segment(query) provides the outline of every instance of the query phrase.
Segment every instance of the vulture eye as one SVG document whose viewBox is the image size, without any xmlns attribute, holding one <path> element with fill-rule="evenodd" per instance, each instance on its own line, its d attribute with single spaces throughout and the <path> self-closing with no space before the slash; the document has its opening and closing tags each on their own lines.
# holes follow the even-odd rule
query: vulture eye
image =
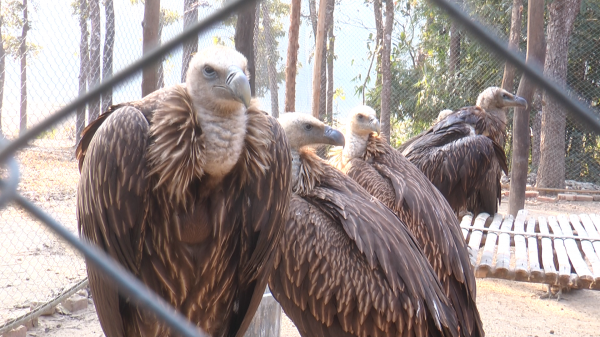
<svg viewBox="0 0 600 337">
<path fill-rule="evenodd" d="M 503 94 L 502 96 L 504 99 L 508 99 L 509 98 L 507 94 Z"/>
<path fill-rule="evenodd" d="M 361 119 L 362 121 L 363 117 L 362 115 L 358 115 L 358 119 Z"/>
<path fill-rule="evenodd" d="M 203 68 L 203 72 L 206 77 L 212 78 L 216 76 L 216 71 L 212 67 L 207 65 Z"/>
<path fill-rule="evenodd" d="M 313 126 L 310 124 L 305 124 L 304 129 L 305 127 L 305 130 L 309 131 L 311 130 Z"/>
</svg>

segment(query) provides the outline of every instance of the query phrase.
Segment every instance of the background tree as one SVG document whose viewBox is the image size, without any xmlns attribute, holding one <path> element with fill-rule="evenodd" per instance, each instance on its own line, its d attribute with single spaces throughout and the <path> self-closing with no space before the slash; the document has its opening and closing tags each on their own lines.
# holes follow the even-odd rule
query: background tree
<svg viewBox="0 0 600 337">
<path fill-rule="evenodd" d="M 113 0 L 104 0 L 105 12 L 105 39 L 103 52 L 102 73 L 102 78 L 106 79 L 112 75 L 113 71 L 113 55 L 115 36 L 115 15 L 113 3 Z M 101 112 L 106 111 L 111 104 L 112 106 L 112 88 L 109 88 L 102 96 Z"/>
<path fill-rule="evenodd" d="M 247 5 L 240 10 L 237 16 L 237 20 L 234 41 L 236 50 L 245 56 L 248 62 L 247 65 L 247 70 L 249 74 L 249 79 L 251 91 L 251 95 L 255 96 L 256 89 L 255 84 L 255 64 L 254 41 L 254 28 L 256 17 L 256 6 L 257 2 L 253 2 L 249 5 Z"/>
<path fill-rule="evenodd" d="M 389 143 L 390 141 L 390 132 L 391 88 L 392 82 L 390 58 L 391 58 L 391 54 L 392 40 L 391 42 L 392 31 L 394 24 L 394 4 L 392 0 L 386 0 L 385 9 L 385 22 L 383 39 L 382 58 L 382 63 L 381 67 L 382 73 L 381 108 L 380 112 L 381 132 L 384 139 Z"/>
<path fill-rule="evenodd" d="M 313 62 L 320 62 L 321 71 L 320 72 L 319 95 L 318 110 L 320 120 L 326 120 L 327 88 L 327 53 L 323 52 L 319 60 L 316 59 L 316 47 L 318 20 L 319 13 L 317 11 L 316 4 L 316 0 L 309 0 L 309 13 L 312 29 L 313 27 L 313 35 L 315 38 L 315 45 Z M 329 28 L 333 23 L 327 20 L 329 17 L 329 4 L 330 0 L 327 0 L 327 12 L 324 17 L 326 18 L 325 26 L 326 36 Z M 322 50 L 327 50 L 327 36 L 324 37 L 321 46 Z"/>
<path fill-rule="evenodd" d="M 326 95 L 327 99 L 326 104 L 326 115 L 325 122 L 331 124 L 332 124 L 333 120 L 333 102 L 335 90 L 334 85 L 333 71 L 335 55 L 334 52 L 334 45 L 335 41 L 334 30 L 334 22 L 333 15 L 335 7 L 335 0 L 328 0 L 327 9 L 327 20 L 328 24 L 327 37 L 328 46 L 327 51 L 327 91 Z"/>
<path fill-rule="evenodd" d="M 91 24 L 90 51 L 90 59 L 88 71 L 89 81 L 89 88 L 93 88 L 99 84 L 101 80 L 101 32 L 101 24 L 99 0 L 89 0 L 89 12 Z M 99 116 L 100 108 L 100 97 L 95 97 L 90 100 L 88 105 L 89 109 L 89 114 L 88 123 L 95 120 Z"/>
<path fill-rule="evenodd" d="M 185 82 L 187 70 L 188 70 L 189 62 L 194 54 L 198 51 L 198 36 L 197 35 L 183 43 L 182 61 L 182 65 L 181 82 Z M 183 25 L 184 29 L 197 22 L 198 20 L 198 0 L 184 0 L 184 4 Z"/>
<path fill-rule="evenodd" d="M 533 81 L 528 76 L 522 76 L 520 82 L 517 95 L 524 98 L 528 103 L 527 108 L 515 108 L 514 112 L 512 132 L 513 134 L 512 145 L 513 149 L 511 171 L 511 182 L 509 200 L 509 212 L 514 216 L 524 207 L 528 168 L 529 150 L 529 112 L 535 88 Z M 528 7 L 527 34 L 527 51 L 526 60 L 530 65 L 539 66 L 543 57 L 544 49 L 544 37 L 543 33 L 544 21 L 544 0 L 528 0 Z M 503 146 L 506 144 L 499 144 Z"/>
<path fill-rule="evenodd" d="M 543 99 L 547 104 L 542 108 L 541 143 L 541 155 L 537 181 L 538 187 L 555 188 L 564 188 L 565 182 L 565 144 L 566 110 L 562 105 L 550 95 L 544 93 Z M 544 74 L 564 86 L 567 77 L 568 53 L 568 44 L 573 25 L 580 8 L 580 0 L 553 1 L 548 7 L 549 19 L 547 30 L 548 39 L 546 56 L 544 68 Z"/>
<path fill-rule="evenodd" d="M 450 27 L 450 49 L 449 72 L 451 77 L 452 75 L 454 80 L 458 79 L 460 68 L 460 60 L 461 62 L 460 54 L 461 50 L 460 46 L 461 42 L 461 33 L 459 29 L 459 23 L 453 20 Z M 463 0 L 454 0 L 455 4 L 461 5 Z"/>
<path fill-rule="evenodd" d="M 158 37 L 158 45 L 162 44 L 162 32 L 164 27 L 167 27 L 177 22 L 180 18 L 179 14 L 174 11 L 166 9 L 161 9 L 160 12 L 159 22 Z M 157 89 L 165 87 L 164 77 L 164 64 L 168 58 L 172 57 L 172 53 L 169 53 L 168 55 L 162 58 L 158 64 L 158 68 L 157 72 L 158 74 L 158 78 Z"/>
<path fill-rule="evenodd" d="M 321 99 L 325 97 L 322 94 L 323 85 L 327 83 L 323 79 L 323 72 L 326 70 L 321 66 L 325 63 L 323 58 L 326 53 L 326 34 L 327 0 L 319 0 L 319 7 L 317 21 L 317 29 L 315 39 L 315 47 L 312 83 L 312 102 L 311 107 L 312 113 L 315 118 L 322 119 L 324 112 L 320 109 L 325 106 L 323 105 Z"/>
<path fill-rule="evenodd" d="M 80 48 L 79 52 L 80 60 L 80 68 L 78 80 L 79 88 L 79 95 L 84 94 L 87 90 L 89 59 L 89 53 L 88 42 L 89 38 L 88 25 L 87 21 L 89 16 L 87 5 L 87 0 L 77 0 L 72 5 L 74 15 L 78 15 L 80 30 Z M 76 135 L 76 144 L 78 144 L 81 139 L 81 133 L 85 127 L 86 123 L 86 106 L 84 106 L 79 108 L 76 113 L 76 127 L 75 131 Z"/>
<path fill-rule="evenodd" d="M 290 15 L 290 22 L 288 48 L 287 52 L 286 73 L 285 112 L 295 112 L 295 92 L 297 68 L 297 63 L 299 44 L 299 32 L 300 18 L 301 0 L 291 0 Z"/>
<path fill-rule="evenodd" d="M 159 37 L 160 5 L 160 0 L 145 0 L 144 5 L 143 36 L 143 54 L 145 54 L 157 46 Z M 158 75 L 159 62 L 148 66 L 143 69 L 142 78 L 142 97 L 144 97 L 157 89 L 159 76 Z"/>
<path fill-rule="evenodd" d="M 19 55 L 20 61 L 21 80 L 20 83 L 21 92 L 20 107 L 20 134 L 22 134 L 26 131 L 27 127 L 27 43 L 27 34 L 29 30 L 30 23 L 28 19 L 28 11 L 27 0 L 23 0 L 22 6 L 23 14 L 23 18 L 22 33 L 20 39 Z"/>
<path fill-rule="evenodd" d="M 511 15 L 511 24 L 510 29 L 509 42 L 508 47 L 514 51 L 519 51 L 519 47 L 521 32 L 522 13 L 523 7 L 523 0 L 513 0 Z M 513 92 L 514 88 L 515 68 L 511 63 L 507 62 L 505 65 L 504 73 L 501 87 L 509 92 Z"/>
<path fill-rule="evenodd" d="M 4 24 L 4 20 L 0 13 L 0 140 L 5 137 L 2 130 L 2 123 L 1 121 L 2 117 L 2 113 L 4 93 L 5 71 L 5 59 L 6 53 L 4 47 L 4 42 L 2 34 L 2 27 Z M 0 12 L 2 14 L 1 0 L 0 2 Z"/>
<path fill-rule="evenodd" d="M 278 97 L 278 77 L 276 65 L 278 60 L 278 56 L 276 53 L 276 42 L 273 36 L 274 34 L 270 16 L 269 3 L 265 0 L 260 6 L 262 14 L 262 18 L 267 54 L 267 67 L 269 87 L 271 102 L 271 115 L 276 118 L 279 118 Z"/>
</svg>

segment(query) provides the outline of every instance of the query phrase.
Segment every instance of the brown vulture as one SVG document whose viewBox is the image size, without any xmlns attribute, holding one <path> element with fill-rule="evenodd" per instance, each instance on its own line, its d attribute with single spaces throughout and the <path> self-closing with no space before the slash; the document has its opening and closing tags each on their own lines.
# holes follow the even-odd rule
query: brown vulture
<svg viewBox="0 0 600 337">
<path fill-rule="evenodd" d="M 454 307 L 460 328 L 461 336 L 485 336 L 476 303 L 476 285 L 473 271 L 470 264 L 469 253 L 461 232 L 458 220 L 451 208 L 442 195 L 420 170 L 378 135 L 380 131 L 380 124 L 373 109 L 367 106 L 358 106 L 351 111 L 348 117 L 345 134 L 346 144 L 344 148 L 336 148 L 331 151 L 330 163 L 346 174 L 393 211 L 408 227 L 422 248 L 426 257 L 440 280 L 446 295 Z"/>
<path fill-rule="evenodd" d="M 77 151 L 81 175 L 78 188 L 77 211 L 79 232 L 84 239 L 98 246 L 210 336 L 243 336 L 261 300 L 274 260 L 276 246 L 282 233 L 291 191 L 290 178 L 291 156 L 284 132 L 276 120 L 256 108 L 256 101 L 250 101 L 250 89 L 246 73 L 246 59 L 235 50 L 216 46 L 197 53 L 190 63 L 186 83 L 162 89 L 138 101 L 113 106 L 85 129 Z M 87 264 L 89 283 L 101 325 L 107 337 L 124 336 L 171 336 L 169 328 L 150 313 L 135 306 L 92 266 Z"/>
<path fill-rule="evenodd" d="M 429 129 L 411 139 L 399 148 L 403 155 L 420 169 L 441 192 L 457 215 L 467 211 L 477 214 L 481 212 L 496 214 L 501 197 L 501 186 L 500 179 L 503 171 L 508 171 L 504 150 L 506 115 L 504 108 L 512 106 L 527 106 L 526 101 L 522 98 L 511 94 L 500 88 L 492 87 L 482 91 L 477 100 L 478 106 L 465 107 L 445 116 L 440 113 L 442 118 Z"/>
<path fill-rule="evenodd" d="M 343 134 L 327 126 L 308 114 L 288 113 L 282 115 L 279 120 L 286 133 L 292 152 L 292 196 L 290 200 L 290 214 L 281 239 L 274 269 L 269 280 L 269 286 L 273 295 L 296 326 L 303 337 L 316 337 L 443 336 L 459 336 L 455 313 L 443 291 L 442 286 L 417 243 L 404 224 L 385 206 L 352 180 L 317 156 L 309 146 L 316 144 L 344 145 Z"/>
</svg>

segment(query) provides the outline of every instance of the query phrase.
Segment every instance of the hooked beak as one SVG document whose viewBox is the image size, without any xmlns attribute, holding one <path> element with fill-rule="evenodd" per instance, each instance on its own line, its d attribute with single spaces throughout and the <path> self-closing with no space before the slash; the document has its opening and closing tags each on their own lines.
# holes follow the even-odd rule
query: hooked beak
<svg viewBox="0 0 600 337">
<path fill-rule="evenodd" d="M 377 118 L 372 118 L 370 121 L 371 126 L 373 131 L 378 133 L 378 135 L 381 131 L 381 127 L 380 122 Z"/>
<path fill-rule="evenodd" d="M 523 98 L 518 96 L 514 96 L 515 107 L 516 106 L 527 108 L 528 104 L 526 100 Z"/>
<path fill-rule="evenodd" d="M 345 138 L 343 134 L 339 131 L 328 126 L 325 127 L 324 135 L 324 139 L 325 139 L 324 143 L 327 144 L 337 146 L 345 146 Z"/>
<path fill-rule="evenodd" d="M 251 98 L 251 91 L 249 81 L 243 70 L 236 66 L 230 66 L 229 71 L 227 75 L 226 83 L 232 94 L 235 99 L 240 102 L 244 104 L 246 108 L 249 106 Z"/>
</svg>

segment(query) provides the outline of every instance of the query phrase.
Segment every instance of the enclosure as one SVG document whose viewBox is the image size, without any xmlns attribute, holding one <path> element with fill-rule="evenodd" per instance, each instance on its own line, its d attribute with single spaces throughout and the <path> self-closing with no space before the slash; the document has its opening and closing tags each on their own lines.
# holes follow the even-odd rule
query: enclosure
<svg viewBox="0 0 600 337">
<path fill-rule="evenodd" d="M 514 93 L 519 90 L 521 71 L 513 69 L 513 78 L 508 77 L 504 59 L 490 51 L 439 8 L 424 0 L 383 1 L 379 0 L 311 0 L 307 1 L 265 0 L 243 11 L 243 16 L 255 16 L 254 22 L 244 24 L 253 49 L 255 66 L 255 94 L 265 111 L 275 116 L 290 110 L 312 113 L 333 126 L 341 125 L 348 111 L 358 104 L 370 104 L 378 113 L 389 112 L 390 142 L 395 147 L 429 127 L 441 111 L 475 104 L 478 94 L 489 86 L 501 86 Z M 144 14 L 152 0 L 1 0 L 0 81 L 0 134 L 10 141 L 93 87 L 134 62 L 144 54 Z M 235 47 L 236 26 L 243 22 L 234 15 L 171 51 L 151 71 L 155 76 L 146 81 L 141 71 L 40 135 L 15 155 L 21 169 L 18 193 L 30 200 L 77 235 L 76 196 L 79 175 L 75 153 L 80 130 L 111 104 L 140 99 L 145 91 L 183 82 L 190 56 L 205 46 L 220 44 Z M 85 285 L 85 264 L 80 254 L 22 208 L 10 203 L 0 211 L 0 327 L 30 312 L 31 308 L 67 297 Z M 531 144 L 528 150 L 528 184 L 535 186 L 538 168 L 546 166 L 546 187 L 595 190 L 600 191 L 600 137 L 572 117 L 565 107 L 546 98 L 542 90 L 534 90 L 528 112 Z M 600 116 L 600 2 L 590 0 L 564 1 L 577 10 L 572 16 L 572 28 L 567 37 L 564 83 L 570 95 Z M 516 41 L 516 48 L 524 58 L 526 53 L 529 2 L 520 0 L 461 0 L 455 2 L 467 13 L 478 20 L 504 41 Z M 169 41 L 191 24 L 208 16 L 222 6 L 223 1 L 162 0 L 156 28 L 158 43 Z M 286 96 L 286 75 L 290 33 L 291 1 L 301 5 L 295 83 L 293 105 Z M 553 18 L 569 16 L 555 2 L 543 3 L 543 31 L 546 38 L 552 34 Z M 322 52 L 317 54 L 316 39 L 320 18 L 324 16 Z M 512 159 L 512 115 L 508 119 L 507 158 Z M 556 123 L 543 122 L 543 113 L 558 115 Z M 313 70 L 318 62 L 320 69 L 319 83 L 314 83 Z M 589 203 L 590 212 L 600 213 L 600 203 Z M 320 2 L 326 2 L 326 13 L 320 15 Z M 321 99 L 313 106 L 315 89 Z M 544 142 L 555 144 L 542 151 Z M 552 40 L 546 40 L 543 45 L 552 47 Z"/>
</svg>

